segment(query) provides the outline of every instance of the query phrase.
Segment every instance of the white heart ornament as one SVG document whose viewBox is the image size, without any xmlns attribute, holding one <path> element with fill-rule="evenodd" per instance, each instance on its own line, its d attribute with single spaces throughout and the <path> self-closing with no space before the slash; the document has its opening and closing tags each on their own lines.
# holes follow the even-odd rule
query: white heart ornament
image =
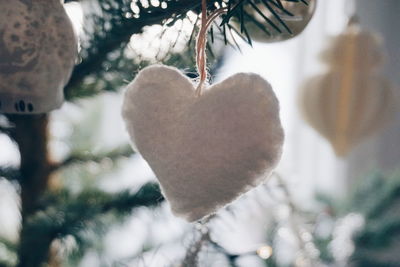
<svg viewBox="0 0 400 267">
<path fill-rule="evenodd" d="M 196 95 L 193 83 L 176 68 L 157 65 L 144 68 L 129 85 L 125 94 L 122 113 L 133 144 L 149 164 L 160 182 L 163 194 L 169 202 L 173 213 L 190 221 L 198 220 L 214 212 L 232 201 L 242 194 L 263 182 L 268 176 L 280 159 L 284 136 L 279 117 L 279 103 L 269 83 L 257 74 L 240 73 L 208 88 L 200 97 Z"/>
</svg>

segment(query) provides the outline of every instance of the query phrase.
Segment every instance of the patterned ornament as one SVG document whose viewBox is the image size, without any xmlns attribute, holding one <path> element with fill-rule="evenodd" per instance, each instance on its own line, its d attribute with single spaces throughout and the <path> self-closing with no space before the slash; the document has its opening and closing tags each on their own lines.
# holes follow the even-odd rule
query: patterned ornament
<svg viewBox="0 0 400 267">
<path fill-rule="evenodd" d="M 270 85 L 258 75 L 249 73 L 240 73 L 210 87 L 201 95 L 197 95 L 193 83 L 176 68 L 161 66 L 153 66 L 143 69 L 132 83 L 128 85 L 124 100 L 122 113 L 133 144 L 149 164 L 159 180 L 163 193 L 171 205 L 173 213 L 190 221 L 198 220 L 215 212 L 247 191 L 265 181 L 280 159 L 284 136 L 279 117 L 279 103 Z"/>
<path fill-rule="evenodd" d="M 315 12 L 317 0 L 309 0 L 305 2 L 299 1 L 294 1 L 282 0 L 279 2 L 283 5 L 281 7 L 277 1 L 263 1 L 253 1 L 257 4 L 252 5 L 248 3 L 244 8 L 245 16 L 250 16 L 255 19 L 255 21 L 245 17 L 245 27 L 252 40 L 260 42 L 269 43 L 288 40 L 300 34 L 309 23 Z M 238 32 L 241 32 L 241 25 L 233 19 L 232 24 Z M 284 25 L 276 16 L 277 14 L 287 26 L 287 29 Z"/>
<path fill-rule="evenodd" d="M 380 49 L 380 41 L 378 37 L 370 32 L 362 31 L 356 21 L 352 20 L 344 32 L 334 39 L 330 48 L 322 54 L 322 59 L 328 64 L 329 68 L 325 74 L 314 77 L 306 82 L 300 96 L 302 109 L 306 119 L 321 135 L 328 139 L 338 156 L 345 156 L 353 146 L 365 137 L 376 131 L 383 125 L 391 111 L 391 90 L 389 84 L 378 72 L 378 67 L 383 58 Z"/>
<path fill-rule="evenodd" d="M 77 41 L 70 21 L 62 5 L 59 0 L 17 0 L 13 1 L 5 0 L 0 0 L 0 8 L 1 12 L 0 21 L 0 113 L 32 114 L 37 113 L 44 113 L 60 107 L 63 101 L 63 89 L 70 77 L 77 54 Z"/>
</svg>

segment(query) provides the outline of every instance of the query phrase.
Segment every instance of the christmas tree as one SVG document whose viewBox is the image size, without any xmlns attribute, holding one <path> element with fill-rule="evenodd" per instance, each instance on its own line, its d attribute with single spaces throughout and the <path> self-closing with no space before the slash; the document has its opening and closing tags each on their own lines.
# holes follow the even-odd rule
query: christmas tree
<svg viewBox="0 0 400 267">
<path fill-rule="evenodd" d="M 80 113 L 79 121 L 60 113 L 24 114 L 0 114 L 0 132 L 6 135 L 17 145 L 20 158 L 20 165 L 0 166 L 0 175 L 15 191 L 19 200 L 20 224 L 18 238 L 14 240 L 0 235 L 0 266 L 34 267 L 39 266 L 83 266 L 91 253 L 96 255 L 98 266 L 147 266 L 145 261 L 161 247 L 178 247 L 169 262 L 164 262 L 162 266 L 213 266 L 209 261 L 225 266 L 239 266 L 242 257 L 256 256 L 266 267 L 283 265 L 273 253 L 278 226 L 288 225 L 299 246 L 295 265 L 306 266 L 341 263 L 329 247 L 335 240 L 334 230 L 325 236 L 313 231 L 321 224 L 319 216 L 325 214 L 328 222 L 339 225 L 342 218 L 355 211 L 363 214 L 370 224 L 356 235 L 354 243 L 356 247 L 354 254 L 346 258 L 358 266 L 377 266 L 396 265 L 397 259 L 379 259 L 366 256 L 373 247 L 390 247 L 388 233 L 397 233 L 399 218 L 391 216 L 388 224 L 374 223 L 382 206 L 392 204 L 398 196 L 398 182 L 385 186 L 385 178 L 374 176 L 371 182 L 376 186 L 368 187 L 366 191 L 379 187 L 375 207 L 363 207 L 363 201 L 368 193 L 356 193 L 348 209 L 338 208 L 336 202 L 325 199 L 317 211 L 304 211 L 297 206 L 282 178 L 276 173 L 269 184 L 260 189 L 261 199 L 266 194 L 269 202 L 278 203 L 290 211 L 284 224 L 277 216 L 272 216 L 265 231 L 266 241 L 250 251 L 233 252 L 213 238 L 212 229 L 233 219 L 235 212 L 227 208 L 222 219 L 210 220 L 210 224 L 177 224 L 179 229 L 174 237 L 180 240 L 153 241 L 148 228 L 146 238 L 131 236 L 138 244 L 131 257 L 117 261 L 101 257 L 109 231 L 136 217 L 147 218 L 148 223 L 158 224 L 160 234 L 166 221 L 163 214 L 168 213 L 164 197 L 157 182 L 147 179 L 135 186 L 111 191 L 107 188 L 117 177 L 122 166 L 127 164 L 136 153 L 127 142 L 113 147 L 103 144 L 95 137 L 104 127 L 101 117 L 107 112 L 102 105 L 103 97 L 112 98 L 112 93 L 120 93 L 142 68 L 157 63 L 184 69 L 187 77 L 198 80 L 195 51 L 202 13 L 202 3 L 206 3 L 208 14 L 217 14 L 208 31 L 206 47 L 210 77 L 224 63 L 223 50 L 229 46 L 240 51 L 243 41 L 251 45 L 255 41 L 275 42 L 294 37 L 302 31 L 312 17 L 315 1 L 297 0 L 223 0 L 193 1 L 175 0 L 153 1 L 109 0 L 65 0 L 64 6 L 68 8 L 78 5 L 83 14 L 82 29 L 79 35 L 79 54 L 67 83 L 63 88 L 69 114 Z M 53 132 L 64 125 L 69 129 L 69 135 L 60 137 Z M 30 111 L 30 106 L 19 103 L 16 108 L 20 111 Z M 67 147 L 60 153 L 57 149 L 57 142 Z M 0 67 L 5 57 L 0 50 Z M 14 4 L 0 0 L 0 6 Z M 303 14 L 301 22 L 292 18 Z M 215 255 L 207 260 L 207 253 Z M 130 173 L 131 178 L 135 179 L 136 173 Z"/>
</svg>

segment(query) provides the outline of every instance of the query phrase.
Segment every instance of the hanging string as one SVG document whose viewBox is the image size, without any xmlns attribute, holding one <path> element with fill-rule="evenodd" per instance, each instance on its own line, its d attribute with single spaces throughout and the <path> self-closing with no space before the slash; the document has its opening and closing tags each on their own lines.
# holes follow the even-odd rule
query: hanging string
<svg viewBox="0 0 400 267">
<path fill-rule="evenodd" d="M 200 80 L 199 79 L 199 84 L 196 90 L 196 95 L 199 96 L 201 95 L 202 88 L 207 78 L 206 59 L 206 54 L 205 50 L 206 46 L 207 36 L 206 26 L 207 22 L 207 0 L 202 0 L 201 26 L 197 39 L 196 46 L 196 62 Z"/>
<path fill-rule="evenodd" d="M 228 10 L 225 8 L 220 8 L 216 10 L 207 18 L 207 0 L 201 0 L 202 2 L 201 23 L 201 27 L 197 37 L 196 46 L 196 62 L 197 68 L 199 75 L 199 82 L 198 86 L 196 90 L 196 95 L 199 96 L 201 95 L 203 87 L 207 80 L 207 60 L 206 55 L 207 33 L 209 28 L 214 20 L 220 15 L 226 12 Z"/>
<path fill-rule="evenodd" d="M 357 18 L 356 10 L 357 5 L 356 0 L 346 0 L 344 3 L 344 11 L 345 15 L 350 19 L 348 20 L 352 20 L 352 18 Z"/>
</svg>

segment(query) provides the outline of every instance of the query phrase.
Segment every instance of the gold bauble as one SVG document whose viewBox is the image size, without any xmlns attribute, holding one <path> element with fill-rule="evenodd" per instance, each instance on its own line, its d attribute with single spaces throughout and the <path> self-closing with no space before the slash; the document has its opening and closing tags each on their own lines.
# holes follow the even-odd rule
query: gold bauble
<svg viewBox="0 0 400 267">
<path fill-rule="evenodd" d="M 255 21 L 245 15 L 244 19 L 245 21 L 245 27 L 252 40 L 260 42 L 268 43 L 282 41 L 290 39 L 300 34 L 306 27 L 315 13 L 316 5 L 316 0 L 308 0 L 306 4 L 300 1 L 296 2 L 291 1 L 281 0 L 283 9 L 276 4 L 276 5 L 267 2 L 272 10 L 278 15 L 287 26 L 289 28 L 290 32 L 286 29 L 282 23 L 264 3 L 260 1 L 255 1 L 257 7 L 262 14 L 272 22 L 279 30 L 275 29 L 252 5 L 248 4 L 244 7 L 244 12 L 252 17 Z M 232 26 L 239 32 L 241 32 L 241 26 L 237 19 L 232 19 L 231 22 Z M 266 30 L 264 31 L 259 27 L 262 27 Z"/>
<path fill-rule="evenodd" d="M 378 74 L 378 64 L 382 59 L 382 54 L 380 50 L 380 39 L 372 33 L 362 31 L 357 24 L 351 23 L 345 31 L 334 39 L 330 48 L 322 53 L 322 59 L 329 64 L 329 69 L 325 74 L 314 77 L 306 82 L 300 96 L 302 110 L 308 123 L 330 142 L 338 156 L 345 156 L 352 147 L 365 137 L 382 127 L 390 114 L 392 94 L 389 83 Z"/>
<path fill-rule="evenodd" d="M 70 77 L 77 54 L 77 41 L 70 21 L 62 5 L 59 0 L 0 0 L 0 8 L 1 12 L 0 21 L 0 113 L 32 114 L 37 113 L 44 113 L 59 107 L 63 101 L 63 89 Z"/>
</svg>

